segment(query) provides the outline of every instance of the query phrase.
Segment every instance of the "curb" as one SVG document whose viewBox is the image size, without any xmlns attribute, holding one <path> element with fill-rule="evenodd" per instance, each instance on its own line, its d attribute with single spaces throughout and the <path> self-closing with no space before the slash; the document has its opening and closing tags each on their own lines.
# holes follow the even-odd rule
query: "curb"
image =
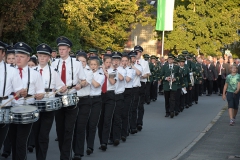
<svg viewBox="0 0 240 160">
<path fill-rule="evenodd" d="M 206 133 L 207 132 L 211 129 L 211 128 L 217 121 L 221 116 L 227 109 L 227 105 L 225 106 L 224 106 L 216 116 L 207 126 L 192 142 L 179 153 L 176 157 L 172 158 L 172 160 L 178 160 L 180 158 L 192 148 Z"/>
</svg>

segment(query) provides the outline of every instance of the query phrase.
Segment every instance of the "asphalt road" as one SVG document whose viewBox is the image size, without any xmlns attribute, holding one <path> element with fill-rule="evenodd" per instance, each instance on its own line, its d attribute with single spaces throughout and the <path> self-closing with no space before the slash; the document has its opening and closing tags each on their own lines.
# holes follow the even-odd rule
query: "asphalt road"
<svg viewBox="0 0 240 160">
<path fill-rule="evenodd" d="M 96 138 L 94 152 L 93 154 L 89 156 L 86 155 L 81 159 L 86 160 L 131 160 L 135 159 L 140 160 L 170 160 L 175 157 L 197 137 L 218 113 L 226 104 L 219 96 L 215 95 L 208 97 L 204 95 L 199 99 L 199 104 L 193 106 L 188 109 L 186 109 L 176 117 L 172 118 L 165 118 L 164 99 L 161 94 L 156 102 L 153 102 L 149 105 L 145 105 L 145 110 L 143 130 L 135 135 L 131 135 L 128 137 L 126 142 L 122 142 L 119 146 L 115 147 L 110 145 L 105 153 L 97 148 L 100 146 L 97 135 Z M 51 130 L 50 139 L 49 149 L 48 151 L 47 160 L 59 159 L 59 152 L 57 142 L 54 141 L 56 137 L 55 126 L 55 122 Z M 35 160 L 35 152 L 28 154 L 28 160 Z"/>
</svg>

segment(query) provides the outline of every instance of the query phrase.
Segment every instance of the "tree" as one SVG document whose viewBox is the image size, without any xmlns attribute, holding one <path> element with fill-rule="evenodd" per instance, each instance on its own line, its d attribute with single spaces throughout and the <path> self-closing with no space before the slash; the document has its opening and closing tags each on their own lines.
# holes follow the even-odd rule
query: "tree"
<svg viewBox="0 0 240 160">
<path fill-rule="evenodd" d="M 3 33 L 7 33 L 13 31 L 20 31 L 25 29 L 25 27 L 26 23 L 30 21 L 33 17 L 33 13 L 37 6 L 40 1 L 41 0 L 1 0 L 0 3 L 0 39 L 4 38 L 3 37 Z"/>
<path fill-rule="evenodd" d="M 174 27 L 173 31 L 166 33 L 165 44 L 165 49 L 172 49 L 175 44 L 178 51 L 187 50 L 196 54 L 197 48 L 199 45 L 201 52 L 214 55 L 221 54 L 219 51 L 220 47 L 221 47 L 227 44 L 231 44 L 232 42 L 239 41 L 239 37 L 236 31 L 239 27 L 240 21 L 240 14 L 239 10 L 240 2 L 239 0 L 233 0 L 229 1 L 221 0 L 191 0 L 183 2 L 177 1 L 176 4 L 174 14 Z"/>
</svg>

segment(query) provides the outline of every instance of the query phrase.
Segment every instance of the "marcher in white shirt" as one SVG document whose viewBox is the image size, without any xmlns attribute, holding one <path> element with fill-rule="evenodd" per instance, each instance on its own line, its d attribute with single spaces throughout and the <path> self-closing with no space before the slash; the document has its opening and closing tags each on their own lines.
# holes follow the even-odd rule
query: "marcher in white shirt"
<svg viewBox="0 0 240 160">
<path fill-rule="evenodd" d="M 18 73 L 18 70 L 17 70 L 4 62 L 3 60 L 5 55 L 6 44 L 0 41 L 0 106 L 2 107 L 1 110 L 6 112 L 5 114 L 5 118 L 3 120 L 3 116 L 0 120 L 2 124 L 0 124 L 0 150 L 2 146 L 4 141 L 8 133 L 9 127 L 9 117 L 7 117 L 7 111 L 9 113 L 11 106 L 12 108 L 12 104 L 11 102 L 7 103 L 10 99 L 12 97 L 10 96 L 12 92 L 15 92 L 17 96 L 18 94 L 20 97 L 20 94 L 25 97 L 27 94 L 25 90 L 24 91 L 23 86 L 21 82 L 21 79 Z"/>
<path fill-rule="evenodd" d="M 76 60 L 75 58 L 71 58 L 69 54 L 70 54 L 72 43 L 68 38 L 62 36 L 58 38 L 57 37 L 58 52 L 59 50 L 60 59 L 56 60 L 52 63 L 52 65 L 59 74 L 61 78 L 64 83 L 69 89 L 66 94 L 73 97 L 73 99 L 76 94 L 77 90 L 81 89 L 81 86 L 85 84 L 86 80 L 86 77 L 81 62 L 77 61 Z M 56 129 L 58 138 L 58 142 L 60 153 L 60 159 L 71 159 L 72 157 L 72 143 L 75 125 L 76 120 L 78 113 L 78 109 L 77 104 L 75 105 L 70 106 L 66 107 L 63 107 L 55 112 Z M 63 97 L 59 94 L 55 96 Z"/>
<path fill-rule="evenodd" d="M 115 146 L 119 145 L 121 137 L 121 133 L 122 119 L 122 111 L 124 104 L 124 97 L 123 93 L 125 90 L 125 84 L 126 70 L 121 66 L 120 66 L 122 54 L 119 52 L 113 52 L 112 55 L 113 60 L 112 61 L 112 65 L 116 73 L 116 77 L 115 92 L 115 104 L 116 104 L 113 116 L 112 131 L 111 135 L 110 136 L 109 143 L 113 143 Z"/>
<path fill-rule="evenodd" d="M 90 68 L 93 72 L 93 78 L 91 84 L 90 94 L 91 102 L 91 110 L 87 126 L 87 132 L 86 130 L 87 136 L 86 135 L 87 145 L 87 151 L 86 151 L 88 155 L 92 154 L 94 149 L 94 143 L 96 131 L 100 116 L 101 112 L 102 104 L 102 100 L 101 96 L 102 88 L 105 78 L 105 77 L 100 71 L 99 73 L 99 68 L 100 64 L 99 60 L 97 56 L 92 56 L 94 57 L 90 57 L 88 63 L 90 67 Z"/>
<path fill-rule="evenodd" d="M 60 92 L 64 92 L 68 89 L 62 81 L 59 75 L 55 70 L 55 69 L 48 65 L 50 58 L 52 50 L 51 47 L 46 44 L 42 44 L 38 45 L 36 49 L 38 57 L 39 65 L 34 69 L 40 73 L 42 80 L 44 84 L 45 92 L 45 98 L 46 102 L 50 95 L 50 97 L 55 97 L 55 93 L 54 95 L 53 92 L 60 89 Z M 54 111 L 46 111 L 48 112 L 43 111 L 45 112 L 40 112 L 40 117 L 38 121 L 34 123 L 33 127 L 36 151 L 36 159 L 39 160 L 45 160 L 47 156 L 48 145 L 49 141 L 49 134 L 52 127 L 53 122 L 55 113 Z"/>
<path fill-rule="evenodd" d="M 15 56 L 15 60 L 21 79 L 22 80 L 17 83 L 23 83 L 24 88 L 28 91 L 27 92 L 28 96 L 26 97 L 34 96 L 34 97 L 27 100 L 24 100 L 24 98 L 21 98 L 15 101 L 16 104 L 24 104 L 23 106 L 24 108 L 25 103 L 33 105 L 35 103 L 35 99 L 37 100 L 41 100 L 44 96 L 44 87 L 42 79 L 40 73 L 28 67 L 28 62 L 30 58 L 30 54 L 32 51 L 31 47 L 29 47 L 26 43 L 22 42 L 17 42 L 14 46 L 16 52 Z M 33 123 L 28 123 L 30 124 L 11 124 L 10 127 L 10 132 L 12 147 L 12 159 L 23 159 L 21 160 L 27 159 L 27 142 L 29 138 Z"/>
<path fill-rule="evenodd" d="M 73 145 L 74 156 L 73 159 L 75 159 L 83 156 L 84 154 L 84 150 L 86 127 L 88 122 L 90 111 L 91 113 L 91 107 L 90 88 L 93 77 L 93 73 L 92 71 L 87 64 L 87 55 L 86 53 L 82 51 L 79 51 L 75 54 L 77 54 L 77 58 L 82 64 L 83 68 L 86 78 L 86 82 L 84 86 L 79 90 L 77 91 L 77 95 L 79 99 L 77 106 L 78 106 L 79 110 L 78 116 L 76 121 L 74 134 Z"/>
<path fill-rule="evenodd" d="M 115 94 L 114 89 L 115 91 L 116 76 L 116 72 L 111 68 L 112 62 L 112 58 L 108 55 L 105 54 L 104 57 L 103 62 L 102 69 L 104 73 L 105 79 L 102 88 L 102 110 L 99 122 L 98 129 L 98 133 L 100 141 L 100 149 L 106 152 L 108 140 L 109 138 L 112 121 L 112 119 L 115 107 Z"/>
<path fill-rule="evenodd" d="M 150 71 L 148 61 L 146 61 L 143 59 L 141 59 L 142 51 L 143 53 L 143 48 L 140 46 L 138 45 L 134 47 L 134 51 L 138 52 L 137 53 L 136 60 L 137 58 L 137 63 L 138 63 L 142 66 L 143 70 L 141 78 L 141 84 L 140 93 L 139 97 L 140 99 L 138 107 L 138 111 L 137 126 L 138 131 L 141 131 L 142 129 L 143 123 L 144 107 L 145 96 L 146 84 L 148 76 L 151 74 Z"/>
<path fill-rule="evenodd" d="M 127 73 L 126 72 L 125 83 L 125 90 L 123 94 L 124 96 L 124 104 L 122 110 L 122 116 L 121 114 L 122 121 L 121 138 L 124 143 L 126 140 L 127 135 L 128 137 L 129 127 L 129 118 L 130 120 L 129 113 L 131 108 L 133 97 L 133 91 L 132 93 L 133 85 L 133 80 L 136 74 L 136 71 L 131 67 L 130 62 L 130 57 L 127 55 L 123 55 L 122 58 L 121 64 L 124 69 L 125 69 Z"/>
</svg>

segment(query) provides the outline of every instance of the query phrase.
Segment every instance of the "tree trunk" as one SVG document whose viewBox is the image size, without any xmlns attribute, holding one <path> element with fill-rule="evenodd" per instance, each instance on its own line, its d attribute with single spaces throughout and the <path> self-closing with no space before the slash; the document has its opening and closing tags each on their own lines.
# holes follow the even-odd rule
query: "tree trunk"
<svg viewBox="0 0 240 160">
<path fill-rule="evenodd" d="M 0 15 L 0 40 L 4 39 L 3 38 L 2 35 L 3 37 L 3 31 L 4 21 L 4 17 L 1 13 Z"/>
</svg>

